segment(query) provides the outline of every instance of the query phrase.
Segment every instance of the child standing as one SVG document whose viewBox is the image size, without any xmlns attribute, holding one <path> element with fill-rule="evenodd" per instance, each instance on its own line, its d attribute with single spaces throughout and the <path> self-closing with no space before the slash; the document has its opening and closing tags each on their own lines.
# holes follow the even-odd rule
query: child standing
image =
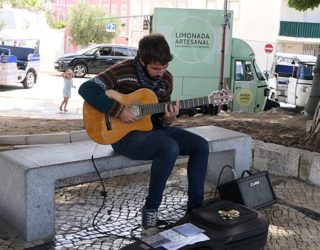
<svg viewBox="0 0 320 250">
<path fill-rule="evenodd" d="M 60 111 L 68 112 L 66 111 L 69 111 L 65 108 L 67 108 L 68 101 L 71 96 L 71 90 L 72 86 L 74 89 L 75 87 L 73 84 L 73 72 L 71 69 L 67 69 L 64 73 L 63 76 L 64 80 L 63 95 L 63 100 L 60 106 Z M 64 106 L 64 110 L 63 108 Z"/>
</svg>

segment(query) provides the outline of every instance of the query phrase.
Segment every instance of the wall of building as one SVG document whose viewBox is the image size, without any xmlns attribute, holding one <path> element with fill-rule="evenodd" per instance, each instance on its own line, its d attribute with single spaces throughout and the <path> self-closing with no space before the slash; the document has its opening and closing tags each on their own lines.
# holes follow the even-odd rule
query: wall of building
<svg viewBox="0 0 320 250">
<path fill-rule="evenodd" d="M 295 43 L 289 42 L 285 41 L 287 42 L 278 42 L 278 50 L 282 52 L 297 54 L 304 54 L 303 51 L 303 47 L 304 49 L 303 43 Z"/>
<path fill-rule="evenodd" d="M 307 22 L 320 23 L 320 8 L 317 8 L 313 10 L 309 10 L 305 12 L 299 11 L 289 7 L 286 0 L 282 0 L 284 1 L 281 1 L 281 13 L 280 20 L 283 21 L 305 22 Z"/>
<path fill-rule="evenodd" d="M 266 54 L 264 48 L 266 44 L 272 44 L 276 51 L 277 35 L 279 30 L 280 6 L 279 0 L 262 0 L 256 1 L 246 0 L 230 1 L 229 8 L 234 10 L 235 14 L 233 30 L 233 36 L 241 39 L 247 42 L 253 49 L 255 53 L 257 62 L 261 70 L 266 70 L 270 65 L 270 59 L 273 53 L 269 54 Z"/>
<path fill-rule="evenodd" d="M 270 59 L 276 51 L 301 53 L 306 43 L 312 46 L 317 46 L 317 41 L 305 39 L 302 41 L 298 39 L 283 39 L 278 37 L 280 20 L 290 21 L 313 22 L 320 22 L 320 8 L 312 11 L 300 12 L 290 9 L 287 5 L 287 0 L 259 0 L 255 1 L 249 0 L 228 0 L 228 9 L 233 11 L 234 15 L 233 32 L 233 36 L 244 40 L 249 43 L 255 52 L 258 64 L 263 71 L 269 67 Z M 106 12 L 117 16 L 122 16 L 126 13 L 127 16 L 132 16 L 125 20 L 125 31 L 114 42 L 137 46 L 139 39 L 150 32 L 142 27 L 144 19 L 149 20 L 155 7 L 180 8 L 217 9 L 223 9 L 225 0 L 131 0 L 89 0 L 90 4 L 95 5 L 106 10 Z M 55 0 L 53 5 L 57 16 L 62 20 L 66 20 L 68 16 L 69 8 L 75 4 L 78 0 Z M 56 55 L 70 52 L 77 49 L 70 44 L 70 38 L 67 34 L 64 39 L 67 43 L 61 52 L 60 45 L 52 47 L 53 54 Z M 270 54 L 265 54 L 264 47 L 267 43 L 271 43 L 274 47 L 274 52 Z M 61 31 L 59 31 L 57 36 L 61 36 Z M 126 8 L 120 7 L 126 4 Z M 51 37 L 49 34 L 45 37 Z"/>
<path fill-rule="evenodd" d="M 284 52 L 293 53 L 297 53 L 313 55 L 317 56 L 320 52 L 320 38 L 294 37 L 290 37 L 278 36 L 278 50 Z M 320 7 L 313 10 L 308 10 L 304 12 L 298 11 L 292 8 L 289 8 L 286 0 L 282 0 L 280 21 L 298 22 L 311 23 L 315 23 L 320 24 Z"/>
</svg>

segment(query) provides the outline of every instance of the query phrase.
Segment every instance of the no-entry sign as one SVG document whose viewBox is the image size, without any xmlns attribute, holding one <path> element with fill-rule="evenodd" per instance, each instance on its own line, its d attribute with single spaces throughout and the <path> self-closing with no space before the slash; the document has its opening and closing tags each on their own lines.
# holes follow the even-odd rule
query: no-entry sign
<svg viewBox="0 0 320 250">
<path fill-rule="evenodd" d="M 273 51 L 273 47 L 272 44 L 266 44 L 264 48 L 265 52 L 267 53 L 271 53 Z"/>
</svg>

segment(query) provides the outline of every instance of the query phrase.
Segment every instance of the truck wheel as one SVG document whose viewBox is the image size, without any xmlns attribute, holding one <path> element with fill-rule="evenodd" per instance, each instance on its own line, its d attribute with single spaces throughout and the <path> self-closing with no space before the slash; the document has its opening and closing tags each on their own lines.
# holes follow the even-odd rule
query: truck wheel
<svg viewBox="0 0 320 250">
<path fill-rule="evenodd" d="M 276 108 L 280 107 L 280 104 L 274 100 L 268 99 L 267 100 L 264 108 L 264 112 L 265 111 L 272 109 L 272 108 Z"/>
<path fill-rule="evenodd" d="M 81 64 L 76 64 L 73 68 L 74 76 L 78 78 L 80 78 L 84 77 L 87 73 L 87 67 L 83 64 L 79 63 Z"/>
<path fill-rule="evenodd" d="M 178 116 L 176 117 L 181 118 L 186 118 L 194 116 L 197 112 L 196 109 L 192 108 L 188 109 L 181 109 Z"/>
<path fill-rule="evenodd" d="M 24 88 L 29 89 L 27 88 L 32 88 L 36 81 L 36 76 L 34 72 L 32 71 L 28 71 L 23 81 L 22 82 Z"/>
</svg>

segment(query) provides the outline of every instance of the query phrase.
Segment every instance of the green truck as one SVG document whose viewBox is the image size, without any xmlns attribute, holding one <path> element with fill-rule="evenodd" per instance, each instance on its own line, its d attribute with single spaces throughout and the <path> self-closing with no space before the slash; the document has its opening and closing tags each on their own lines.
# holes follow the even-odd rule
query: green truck
<svg viewBox="0 0 320 250">
<path fill-rule="evenodd" d="M 243 40 L 232 38 L 232 12 L 228 12 L 229 25 L 225 30 L 224 60 L 222 56 L 223 26 L 225 22 L 224 10 L 185 9 L 167 8 L 155 8 L 152 20 L 152 32 L 163 34 L 167 39 L 175 59 L 170 63 L 169 70 L 174 75 L 174 84 L 173 99 L 178 98 L 179 100 L 200 97 L 208 95 L 214 91 L 220 90 L 222 86 L 233 93 L 233 98 L 228 107 L 233 111 L 238 111 L 254 113 L 258 113 L 266 109 L 268 105 L 267 102 L 268 90 L 266 78 L 257 65 L 255 59 L 255 54 L 251 47 Z M 221 77 L 221 61 L 224 61 L 223 77 Z"/>
</svg>

